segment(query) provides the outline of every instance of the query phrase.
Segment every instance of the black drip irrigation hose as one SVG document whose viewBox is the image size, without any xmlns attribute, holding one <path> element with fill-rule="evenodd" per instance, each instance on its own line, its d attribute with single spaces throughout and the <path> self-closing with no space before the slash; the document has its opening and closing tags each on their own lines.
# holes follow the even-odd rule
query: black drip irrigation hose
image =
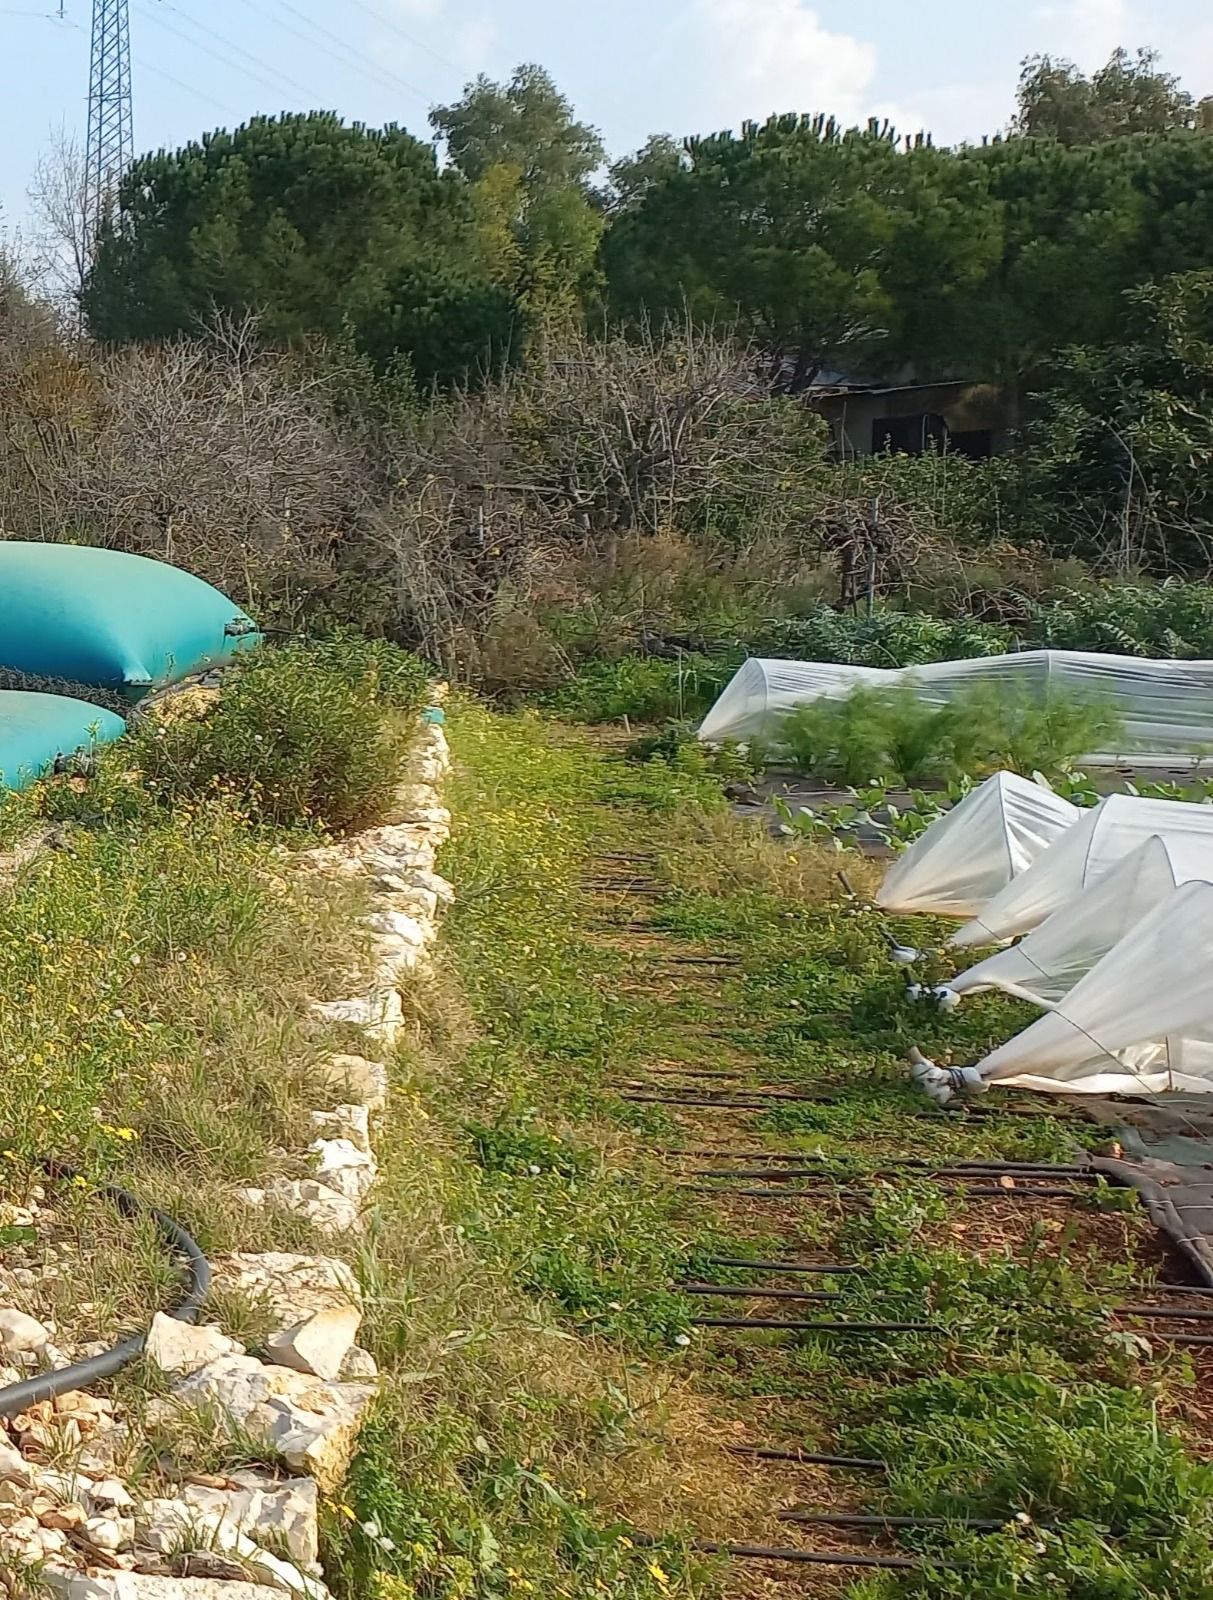
<svg viewBox="0 0 1213 1600">
<path fill-rule="evenodd" d="M 916 1332 L 940 1334 L 948 1331 L 938 1325 L 914 1321 L 840 1321 L 790 1320 L 755 1317 L 719 1317 L 703 1316 L 689 1319 L 692 1326 L 743 1329 L 747 1328 L 797 1332 L 806 1331 L 841 1334 L 845 1335 L 894 1332 Z"/>
<path fill-rule="evenodd" d="M 762 1446 L 740 1445 L 725 1446 L 727 1453 L 749 1457 L 760 1460 L 781 1461 L 849 1470 L 884 1472 L 887 1466 L 882 1460 L 809 1452 L 797 1449 Z"/>
<path fill-rule="evenodd" d="M 1058 1163 L 1005 1160 L 993 1158 L 957 1159 L 939 1162 L 918 1158 L 893 1157 L 880 1159 L 879 1169 L 971 1172 L 975 1174 L 1003 1173 L 1015 1175 L 1095 1174 L 1095 1168 L 1089 1163 Z M 796 1164 L 807 1166 L 812 1164 L 824 1171 L 831 1170 L 827 1158 L 814 1156 L 802 1151 L 780 1151 L 707 1147 L 662 1148 L 657 1153 L 672 1157 Z"/>
<path fill-rule="evenodd" d="M 772 1272 L 801 1273 L 830 1275 L 841 1274 L 863 1274 L 869 1271 L 867 1267 L 856 1264 L 822 1263 L 797 1263 L 782 1261 L 770 1261 L 728 1257 L 705 1258 L 704 1265 Z"/>
<path fill-rule="evenodd" d="M 821 1513 L 795 1510 L 777 1512 L 777 1520 L 808 1525 L 847 1528 L 869 1528 L 880 1530 L 907 1528 L 961 1528 L 989 1532 L 1003 1529 L 1010 1519 L 974 1518 L 961 1517 L 953 1518 L 931 1516 Z"/>
<path fill-rule="evenodd" d="M 838 1291 L 809 1291 L 786 1288 L 764 1288 L 751 1285 L 729 1285 L 698 1283 L 687 1283 L 679 1286 L 681 1292 L 688 1295 L 712 1296 L 747 1299 L 778 1299 L 811 1302 L 830 1302 L 844 1298 Z M 1213 1319 L 1213 1312 L 1205 1312 L 1205 1316 Z M 1173 1314 L 1182 1315 L 1178 1310 Z"/>
<path fill-rule="evenodd" d="M 101 1354 L 80 1362 L 0 1388 L 0 1417 L 14 1417 L 33 1404 L 75 1391 L 115 1375 L 143 1352 L 149 1331 L 127 1338 Z M 168 1316 L 190 1324 L 195 1321 L 211 1288 L 211 1268 L 196 1242 L 175 1220 L 157 1208 L 146 1206 L 130 1193 L 114 1185 L 102 1185 L 97 1192 L 110 1199 L 125 1218 L 148 1214 L 167 1243 L 185 1259 L 186 1297 Z M 52 1180 L 72 1180 L 78 1175 L 72 1167 L 50 1159 L 42 1164 Z"/>
<path fill-rule="evenodd" d="M 848 1186 L 835 1187 L 797 1188 L 768 1187 L 764 1188 L 739 1187 L 716 1184 L 686 1184 L 679 1187 L 693 1193 L 781 1200 L 791 1198 L 835 1199 L 840 1197 L 867 1196 L 871 1189 Z M 957 1191 L 962 1198 L 1000 1197 L 1009 1200 L 1032 1199 L 1082 1199 L 1083 1191 L 1079 1189 L 1048 1186 L 1017 1186 L 1012 1187 L 967 1185 Z"/>
<path fill-rule="evenodd" d="M 869 1553 L 808 1551 L 803 1549 L 706 1541 L 692 1541 L 690 1548 L 698 1553 L 726 1555 L 735 1559 L 750 1559 L 774 1562 L 810 1563 L 825 1566 L 907 1570 L 950 1568 L 957 1564 L 930 1558 L 917 1558 Z"/>
<path fill-rule="evenodd" d="M 866 1182 L 898 1176 L 901 1169 L 889 1165 L 865 1170 L 852 1169 L 844 1173 L 820 1167 L 800 1167 L 780 1166 L 690 1169 L 686 1176 L 700 1178 L 788 1181 L 795 1179 L 811 1179 L 824 1184 Z M 940 1166 L 921 1170 L 922 1178 L 954 1184 L 969 1184 L 979 1179 L 1005 1176 L 1013 1181 L 1056 1178 L 1072 1183 L 1085 1182 L 1098 1183 L 1099 1175 L 1082 1168 L 1005 1169 L 995 1166 L 984 1168 L 959 1168 Z"/>
</svg>

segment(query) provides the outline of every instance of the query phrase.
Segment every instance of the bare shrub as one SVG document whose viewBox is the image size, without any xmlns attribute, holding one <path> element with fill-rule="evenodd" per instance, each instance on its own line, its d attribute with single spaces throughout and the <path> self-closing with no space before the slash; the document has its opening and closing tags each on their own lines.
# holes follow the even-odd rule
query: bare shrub
<svg viewBox="0 0 1213 1600">
<path fill-rule="evenodd" d="M 589 555 L 608 579 L 633 538 L 651 539 L 671 529 L 750 541 L 777 528 L 783 535 L 806 520 L 810 481 L 821 459 L 821 432 L 815 418 L 793 403 L 754 394 L 752 354 L 723 333 L 673 328 L 636 339 L 574 337 L 483 390 L 442 400 L 417 419 L 386 502 L 374 519 L 376 537 L 391 555 L 401 616 L 434 656 L 453 669 L 479 672 L 479 642 L 505 612 L 527 608 L 554 573 Z"/>
<path fill-rule="evenodd" d="M 100 352 L 86 346 L 37 351 L 6 376 L 0 396 L 7 452 L 5 523 L 9 532 L 35 538 L 71 537 L 175 562 L 216 583 L 240 602 L 296 619 L 333 583 L 334 547 L 357 518 L 365 492 L 361 460 L 342 437 L 334 419 L 325 375 L 261 346 L 253 322 L 218 321 L 200 338 Z"/>
</svg>

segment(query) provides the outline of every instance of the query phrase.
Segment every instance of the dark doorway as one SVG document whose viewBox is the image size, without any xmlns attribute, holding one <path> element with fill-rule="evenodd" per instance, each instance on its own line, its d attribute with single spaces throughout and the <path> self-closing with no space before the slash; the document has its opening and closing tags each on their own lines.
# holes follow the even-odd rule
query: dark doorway
<svg viewBox="0 0 1213 1600">
<path fill-rule="evenodd" d="M 919 413 L 910 416 L 877 418 L 872 424 L 872 446 L 875 453 L 887 453 L 918 455 L 930 448 L 943 449 L 947 445 L 948 431 L 943 417 L 934 413 Z"/>
<path fill-rule="evenodd" d="M 973 460 L 987 460 L 993 456 L 993 429 L 976 429 L 948 433 L 948 449 Z"/>
</svg>

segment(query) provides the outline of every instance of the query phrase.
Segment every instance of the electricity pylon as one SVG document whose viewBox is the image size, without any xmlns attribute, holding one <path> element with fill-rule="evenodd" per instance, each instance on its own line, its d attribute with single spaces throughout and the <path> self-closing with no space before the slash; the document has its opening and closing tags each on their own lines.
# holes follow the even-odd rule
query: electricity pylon
<svg viewBox="0 0 1213 1600">
<path fill-rule="evenodd" d="M 96 229 L 113 203 L 119 183 L 134 155 L 128 0 L 93 0 L 87 155 L 87 208 L 91 225 Z"/>
</svg>

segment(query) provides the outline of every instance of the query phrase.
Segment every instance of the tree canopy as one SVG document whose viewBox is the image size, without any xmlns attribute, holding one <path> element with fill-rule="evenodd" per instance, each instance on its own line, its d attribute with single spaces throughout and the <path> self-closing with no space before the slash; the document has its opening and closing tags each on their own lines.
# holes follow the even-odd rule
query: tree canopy
<svg viewBox="0 0 1213 1600">
<path fill-rule="evenodd" d="M 690 140 L 678 160 L 668 148 L 648 152 L 623 171 L 618 212 L 604 245 L 611 308 L 623 317 L 679 315 L 735 321 L 781 359 L 795 384 L 824 367 L 890 377 L 907 366 L 922 378 L 956 375 L 1016 381 L 1032 376 L 1063 346 L 1112 337 L 1125 319 L 1125 290 L 1168 272 L 1193 270 L 1213 259 L 1213 140 L 1182 132 L 1127 136 L 1074 147 L 1052 139 L 1014 139 L 960 151 L 939 150 L 924 141 L 900 143 L 883 127 L 844 131 L 823 118 L 783 117 L 730 134 Z"/>
<path fill-rule="evenodd" d="M 598 131 L 575 120 L 571 106 L 541 67 L 519 66 L 507 84 L 497 84 L 483 75 L 467 86 L 461 100 L 431 112 L 431 124 L 444 143 L 449 162 L 470 183 L 480 249 L 494 282 L 514 295 L 533 327 L 561 326 L 577 321 L 596 290 L 598 250 L 605 222 L 587 181 L 605 156 Z"/>
<path fill-rule="evenodd" d="M 518 67 L 507 84 L 497 84 L 482 74 L 465 88 L 462 98 L 450 105 L 437 107 L 431 112 L 430 123 L 445 143 L 449 161 L 472 183 L 481 179 L 496 165 L 515 167 L 529 189 L 583 183 L 604 158 L 604 148 L 597 129 L 574 120 L 572 108 L 543 68 L 529 63 Z"/>
<path fill-rule="evenodd" d="M 1192 95 L 1180 87 L 1178 78 L 1160 70 L 1158 52 L 1140 48 L 1134 57 L 1124 48 L 1115 50 L 1107 63 L 1088 79 L 1072 62 L 1039 55 L 1025 60 L 1019 83 L 1014 131 L 1027 136 L 1053 138 L 1067 145 L 1091 144 L 1127 135 L 1213 126 L 1213 99 L 1197 104 Z"/>
<path fill-rule="evenodd" d="M 375 129 L 345 124 L 330 112 L 255 119 L 231 133 L 217 132 L 174 153 L 161 152 L 136 162 L 123 181 L 116 218 L 103 230 L 81 301 L 92 333 L 105 340 L 158 339 L 189 331 L 214 310 L 258 313 L 268 336 L 288 343 L 318 335 L 347 336 L 380 359 L 402 352 L 415 357 L 422 378 L 451 379 L 479 366 L 497 366 L 516 340 L 517 308 L 509 292 L 494 285 L 477 257 L 474 205 L 458 174 L 439 172 L 434 149 L 397 126 Z"/>
</svg>

